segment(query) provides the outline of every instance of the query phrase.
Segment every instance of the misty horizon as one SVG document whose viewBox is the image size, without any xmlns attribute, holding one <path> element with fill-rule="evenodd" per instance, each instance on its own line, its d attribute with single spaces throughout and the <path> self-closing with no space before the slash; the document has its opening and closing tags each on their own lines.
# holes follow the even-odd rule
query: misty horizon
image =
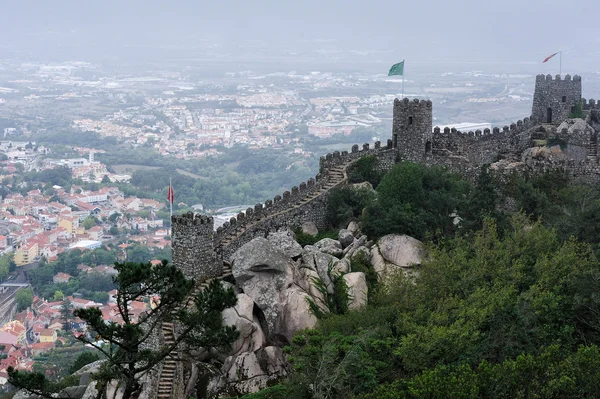
<svg viewBox="0 0 600 399">
<path fill-rule="evenodd" d="M 530 63 L 540 73 L 558 73 L 557 62 L 540 65 L 543 58 L 556 51 L 563 50 L 563 71 L 573 73 L 580 70 L 595 71 L 600 52 L 594 49 L 600 39 L 596 37 L 592 2 L 588 0 L 569 6 L 558 1 L 538 1 L 526 3 L 510 0 L 499 4 L 468 0 L 460 2 L 431 1 L 425 6 L 410 6 L 398 1 L 348 2 L 333 1 L 324 4 L 311 0 L 296 4 L 265 1 L 254 3 L 232 1 L 225 4 L 197 4 L 187 0 L 165 6 L 155 2 L 132 1 L 124 4 L 111 0 L 100 3 L 62 1 L 57 4 L 22 2 L 4 5 L 0 33 L 5 39 L 0 46 L 0 57 L 18 56 L 37 61 L 57 61 L 73 60 L 143 62 L 184 60 L 215 61 L 303 62 L 341 64 L 348 62 L 360 62 L 371 68 L 405 59 L 414 64 L 465 64 L 512 65 L 511 70 L 527 70 Z"/>
</svg>

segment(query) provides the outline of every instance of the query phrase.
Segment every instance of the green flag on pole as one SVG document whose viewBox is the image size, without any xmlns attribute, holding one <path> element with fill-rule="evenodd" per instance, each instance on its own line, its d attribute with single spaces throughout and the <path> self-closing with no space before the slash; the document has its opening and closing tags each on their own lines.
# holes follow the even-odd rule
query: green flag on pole
<svg viewBox="0 0 600 399">
<path fill-rule="evenodd" d="M 388 76 L 398 75 L 402 75 L 403 77 L 404 71 L 404 59 L 403 61 L 395 64 L 391 67 L 388 73 Z"/>
</svg>

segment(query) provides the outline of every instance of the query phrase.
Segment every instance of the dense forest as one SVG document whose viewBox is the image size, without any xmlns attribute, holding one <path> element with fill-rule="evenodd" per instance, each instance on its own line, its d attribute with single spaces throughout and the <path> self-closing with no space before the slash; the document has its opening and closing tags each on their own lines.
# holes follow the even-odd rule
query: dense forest
<svg viewBox="0 0 600 399">
<path fill-rule="evenodd" d="M 474 184 L 442 169 L 407 163 L 398 164 L 385 176 L 376 172 L 376 160 L 366 158 L 353 167 L 350 178 L 356 182 L 369 180 L 376 189 L 346 187 L 332 193 L 328 213 L 331 226 L 343 226 L 350 220 L 358 220 L 364 232 L 374 239 L 389 233 L 407 234 L 424 241 L 429 255 L 414 275 L 397 274 L 371 285 L 368 308 L 348 313 L 342 306 L 330 315 L 321 315 L 316 329 L 298 333 L 287 350 L 292 367 L 291 375 L 279 384 L 243 398 L 360 398 L 364 399 L 429 398 L 594 398 L 600 391 L 600 265 L 598 261 L 600 214 L 600 191 L 597 187 L 575 183 L 560 171 L 533 176 L 517 175 L 497 177 L 484 169 Z"/>
</svg>

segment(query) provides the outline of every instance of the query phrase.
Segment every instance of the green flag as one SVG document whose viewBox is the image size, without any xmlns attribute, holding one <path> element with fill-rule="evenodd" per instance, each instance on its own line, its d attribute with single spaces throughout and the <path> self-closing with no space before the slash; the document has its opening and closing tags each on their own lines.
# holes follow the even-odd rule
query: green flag
<svg viewBox="0 0 600 399">
<path fill-rule="evenodd" d="M 388 76 L 399 75 L 403 75 L 404 67 L 404 59 L 402 62 L 392 65 L 388 73 Z"/>
</svg>

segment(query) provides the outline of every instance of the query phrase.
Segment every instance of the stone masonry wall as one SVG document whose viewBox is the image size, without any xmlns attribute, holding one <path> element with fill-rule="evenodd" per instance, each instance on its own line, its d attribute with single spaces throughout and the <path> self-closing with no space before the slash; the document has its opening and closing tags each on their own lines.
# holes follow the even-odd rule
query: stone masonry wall
<svg viewBox="0 0 600 399">
<path fill-rule="evenodd" d="M 421 100 L 415 99 L 411 101 L 405 97 L 402 101 L 397 99 L 394 102 L 393 115 L 393 130 L 392 135 L 393 147 L 397 149 L 402 159 L 414 162 L 422 162 L 426 154 L 430 153 L 432 148 L 432 102 L 428 100 Z"/>
<path fill-rule="evenodd" d="M 382 148 L 380 141 L 372 147 L 368 144 L 352 146 L 351 151 L 335 152 L 320 158 L 320 172 L 313 178 L 272 199 L 241 212 L 213 233 L 213 219 L 203 216 L 185 215 L 173 217 L 173 261 L 188 277 L 203 278 L 218 276 L 222 271 L 221 259 L 226 259 L 243 244 L 258 236 L 264 236 L 283 227 L 294 228 L 306 221 L 312 221 L 319 227 L 324 227 L 328 192 L 332 188 L 347 184 L 345 170 L 349 164 L 367 155 L 376 155 L 379 168 L 384 172 L 403 159 L 428 165 L 441 165 L 472 179 L 479 173 L 480 166 L 494 162 L 504 156 L 519 154 L 531 145 L 530 129 L 546 116 L 547 108 L 552 108 L 552 117 L 566 119 L 572 106 L 581 101 L 581 78 L 576 76 L 555 77 L 538 75 L 536 79 L 536 91 L 534 95 L 533 115 L 508 126 L 472 132 L 461 132 L 454 129 L 432 129 L 432 103 L 428 100 L 395 100 L 392 136 Z M 574 176 L 597 181 L 598 165 L 593 159 L 580 164 L 550 165 L 534 165 L 533 168 L 541 170 L 546 167 L 569 167 Z M 595 110 L 600 108 L 594 100 L 584 101 L 580 102 L 585 110 Z M 340 170 L 345 174 L 340 179 Z"/>
<path fill-rule="evenodd" d="M 262 204 L 258 204 L 237 215 L 213 232 L 213 218 L 190 213 L 172 217 L 172 233 L 173 261 L 175 265 L 183 270 L 186 277 L 201 280 L 212 277 L 219 276 L 222 272 L 221 260 L 226 259 L 242 245 L 257 237 L 265 237 L 268 233 L 284 227 L 295 228 L 307 221 L 312 221 L 320 228 L 326 227 L 326 212 L 327 196 L 330 189 L 347 184 L 345 169 L 351 163 L 367 155 L 375 155 L 378 159 L 378 168 L 383 171 L 388 170 L 397 162 L 397 153 L 392 147 L 392 140 L 388 140 L 387 144 L 384 148 L 379 141 L 372 146 L 367 144 L 352 146 L 351 151 L 335 152 L 322 157 L 320 161 L 320 173 L 316 176 Z M 344 179 L 339 179 L 340 171 L 344 172 Z"/>
<path fill-rule="evenodd" d="M 568 118 L 572 108 L 577 104 L 581 103 L 582 86 L 581 85 L 581 77 L 577 75 L 572 77 L 568 74 L 561 78 L 559 74 L 553 79 L 551 75 L 537 75 L 536 80 L 532 111 L 532 118 L 539 123 L 552 123 L 557 124 Z M 548 109 L 551 109 L 551 116 L 548 115 Z M 551 120 L 547 120 L 550 116 Z"/>
<path fill-rule="evenodd" d="M 386 147 L 381 147 L 380 142 L 376 142 L 373 147 L 367 144 L 353 146 L 350 152 L 344 151 L 331 153 L 320 158 L 320 172 L 315 179 L 311 179 L 274 198 L 238 214 L 236 218 L 232 218 L 218 229 L 214 237 L 214 247 L 221 258 L 226 259 L 245 243 L 257 237 L 265 237 L 270 232 L 287 227 L 293 229 L 308 221 L 315 223 L 318 228 L 326 228 L 326 208 L 328 191 L 322 192 L 325 187 L 335 181 L 335 186 L 330 188 L 342 186 L 348 183 L 346 178 L 336 182 L 331 172 L 337 169 L 344 169 L 351 163 L 367 155 L 377 155 L 379 168 L 390 170 L 395 162 L 395 152 L 391 147 L 391 139 Z M 302 199 L 316 193 L 320 194 L 306 203 L 301 203 Z M 236 235 L 235 239 L 225 245 L 223 243 L 230 235 Z"/>
<path fill-rule="evenodd" d="M 465 158 L 469 162 L 479 165 L 490 163 L 496 161 L 499 155 L 504 154 L 521 152 L 529 146 L 530 142 L 528 131 L 534 124 L 529 117 L 502 128 L 487 129 L 467 132 L 462 132 L 455 129 L 446 128 L 442 131 L 439 127 L 434 128 L 432 150 L 432 156 L 460 156 Z"/>
<path fill-rule="evenodd" d="M 213 247 L 213 229 L 214 223 L 213 218 L 198 214 L 189 213 L 182 215 L 176 215 L 172 217 L 172 250 L 173 264 L 182 270 L 186 278 L 194 278 L 199 280 L 222 275 L 222 263 L 218 260 Z"/>
</svg>

